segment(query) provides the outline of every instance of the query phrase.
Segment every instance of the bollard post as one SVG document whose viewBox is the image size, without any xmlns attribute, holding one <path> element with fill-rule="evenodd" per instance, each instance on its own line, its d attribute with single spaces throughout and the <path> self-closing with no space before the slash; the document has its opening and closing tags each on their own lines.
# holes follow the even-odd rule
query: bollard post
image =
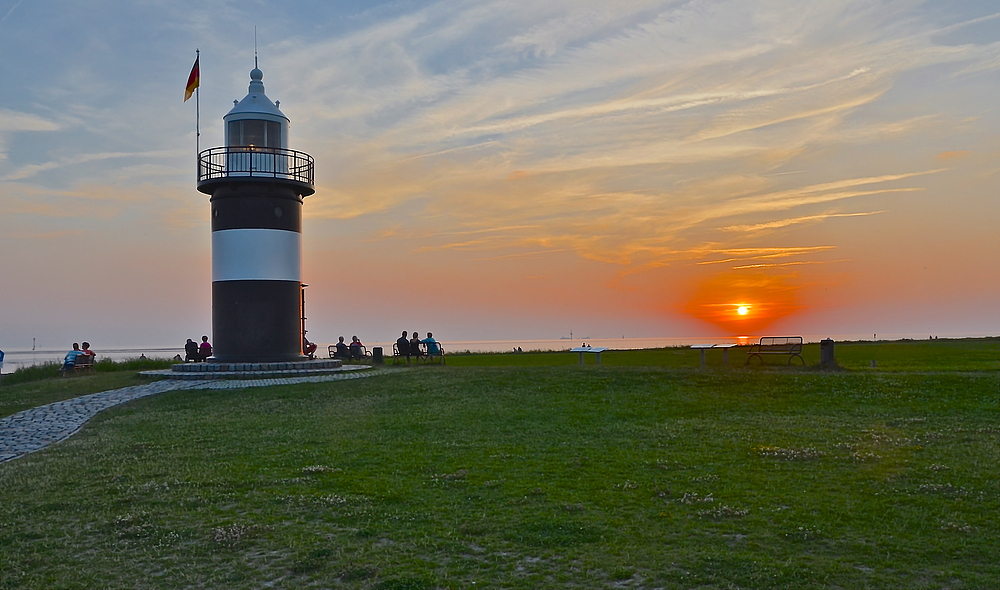
<svg viewBox="0 0 1000 590">
<path fill-rule="evenodd" d="M 821 368 L 826 369 L 833 369 L 836 365 L 834 350 L 834 341 L 829 338 L 820 341 L 820 360 Z"/>
</svg>

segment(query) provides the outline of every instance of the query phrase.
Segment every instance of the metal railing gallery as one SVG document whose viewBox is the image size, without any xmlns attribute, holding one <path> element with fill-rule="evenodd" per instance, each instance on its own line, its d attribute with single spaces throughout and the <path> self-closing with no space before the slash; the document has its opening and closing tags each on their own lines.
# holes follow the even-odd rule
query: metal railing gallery
<svg viewBox="0 0 1000 590">
<path fill-rule="evenodd" d="M 312 186 L 314 182 L 314 160 L 308 153 L 281 148 L 266 148 L 250 146 L 228 146 L 208 149 L 201 152 L 198 158 L 198 182 L 238 177 L 259 177 L 291 180 Z"/>
</svg>

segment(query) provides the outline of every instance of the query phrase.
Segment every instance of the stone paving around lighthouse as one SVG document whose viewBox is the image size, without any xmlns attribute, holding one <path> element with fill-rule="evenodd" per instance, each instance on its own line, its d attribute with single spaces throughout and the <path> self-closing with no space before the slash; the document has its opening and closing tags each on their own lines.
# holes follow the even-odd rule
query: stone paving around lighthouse
<svg viewBox="0 0 1000 590">
<path fill-rule="evenodd" d="M 386 369 L 378 370 L 360 370 L 322 376 L 248 380 L 184 381 L 166 380 L 87 395 L 52 403 L 22 411 L 0 420 L 0 463 L 17 458 L 63 440 L 74 434 L 91 418 L 99 412 L 114 406 L 144 397 L 169 391 L 203 389 L 237 389 L 241 388 L 345 380 L 384 374 Z"/>
</svg>

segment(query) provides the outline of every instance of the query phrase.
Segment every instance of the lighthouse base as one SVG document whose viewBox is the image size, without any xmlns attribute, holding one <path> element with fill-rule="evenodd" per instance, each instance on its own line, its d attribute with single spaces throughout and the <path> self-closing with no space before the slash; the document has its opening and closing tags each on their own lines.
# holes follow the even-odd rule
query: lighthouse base
<svg viewBox="0 0 1000 590">
<path fill-rule="evenodd" d="M 363 365 L 343 366 L 340 359 L 317 359 L 312 361 L 257 363 L 193 363 L 175 364 L 169 369 L 154 370 L 141 372 L 143 376 L 160 379 L 187 380 L 245 380 L 268 379 L 288 379 L 306 377 L 321 377 L 339 374 L 345 378 L 360 376 L 366 371 L 373 370 L 370 366 Z"/>
<path fill-rule="evenodd" d="M 300 308 L 300 283 L 291 281 L 255 280 L 213 281 L 213 336 L 214 340 L 213 361 L 224 363 L 301 361 L 305 358 L 302 354 L 301 313 Z"/>
</svg>

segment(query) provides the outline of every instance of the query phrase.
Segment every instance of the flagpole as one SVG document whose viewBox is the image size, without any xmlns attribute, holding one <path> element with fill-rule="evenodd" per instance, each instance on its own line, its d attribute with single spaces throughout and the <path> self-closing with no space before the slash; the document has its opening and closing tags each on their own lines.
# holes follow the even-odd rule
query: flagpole
<svg viewBox="0 0 1000 590">
<path fill-rule="evenodd" d="M 199 65 L 199 83 L 195 90 L 196 90 L 196 158 L 200 157 L 200 50 L 196 48 L 196 61 Z M 200 168 L 200 161 L 199 163 L 199 170 Z"/>
</svg>

